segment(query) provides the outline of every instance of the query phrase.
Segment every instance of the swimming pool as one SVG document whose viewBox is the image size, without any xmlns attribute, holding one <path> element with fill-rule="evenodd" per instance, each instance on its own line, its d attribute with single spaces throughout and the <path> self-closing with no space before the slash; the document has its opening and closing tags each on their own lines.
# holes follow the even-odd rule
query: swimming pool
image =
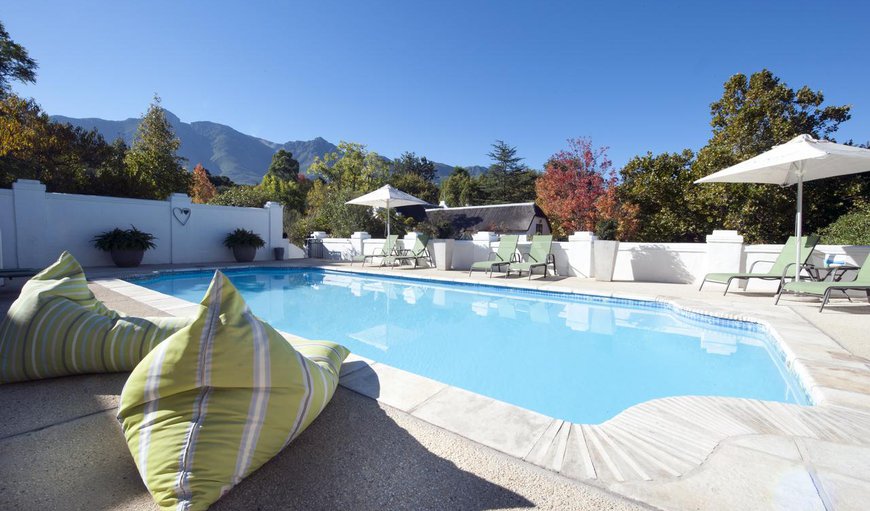
<svg viewBox="0 0 870 511">
<path fill-rule="evenodd" d="M 808 404 L 805 393 L 785 366 L 773 340 L 761 326 L 752 323 L 724 320 L 680 311 L 662 303 L 511 289 L 477 284 L 460 284 L 314 269 L 254 268 L 225 271 L 242 293 L 254 313 L 278 329 L 308 338 L 339 341 L 358 355 L 557 418 L 579 423 L 600 423 L 630 406 L 655 398 L 684 395 L 729 396 Z M 193 302 L 200 302 L 212 277 L 212 271 L 170 273 L 129 280 L 144 287 Z"/>
</svg>

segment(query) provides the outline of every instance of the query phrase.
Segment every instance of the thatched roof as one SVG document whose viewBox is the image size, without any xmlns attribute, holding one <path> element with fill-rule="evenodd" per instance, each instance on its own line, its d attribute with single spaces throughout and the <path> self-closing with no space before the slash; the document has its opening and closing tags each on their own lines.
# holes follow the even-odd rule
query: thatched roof
<svg viewBox="0 0 870 511">
<path fill-rule="evenodd" d="M 507 232 L 521 232 L 528 231 L 531 227 L 535 217 L 543 217 L 546 222 L 546 217 L 539 207 L 533 202 L 525 203 L 447 208 L 426 209 L 428 219 L 433 222 L 447 220 L 456 230 Z"/>
</svg>

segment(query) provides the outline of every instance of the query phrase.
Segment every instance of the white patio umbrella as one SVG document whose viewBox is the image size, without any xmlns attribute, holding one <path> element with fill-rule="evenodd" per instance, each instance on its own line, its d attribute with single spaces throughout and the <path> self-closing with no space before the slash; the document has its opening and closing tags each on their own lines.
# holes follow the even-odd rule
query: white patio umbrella
<svg viewBox="0 0 870 511">
<path fill-rule="evenodd" d="M 824 140 L 817 140 L 808 135 L 800 135 L 786 143 L 776 146 L 764 153 L 695 181 L 697 183 L 766 183 L 787 186 L 797 184 L 797 208 L 795 220 L 795 233 L 797 238 L 795 280 L 799 277 L 801 254 L 803 183 L 812 180 L 870 171 L 870 150 L 839 144 Z"/>
<path fill-rule="evenodd" d="M 398 207 L 414 205 L 428 205 L 428 202 L 413 196 L 395 188 L 390 185 L 386 185 L 374 191 L 352 200 L 346 202 L 346 204 L 359 205 L 384 208 L 387 208 L 387 236 L 390 236 L 390 220 L 389 209 L 393 207 Z"/>
</svg>

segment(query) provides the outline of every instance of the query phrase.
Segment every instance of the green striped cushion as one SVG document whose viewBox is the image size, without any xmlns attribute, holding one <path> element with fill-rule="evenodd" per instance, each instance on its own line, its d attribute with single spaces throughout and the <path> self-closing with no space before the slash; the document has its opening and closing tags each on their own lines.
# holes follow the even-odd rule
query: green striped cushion
<svg viewBox="0 0 870 511">
<path fill-rule="evenodd" d="M 321 412 L 332 396 L 338 383 L 340 365 L 349 352 L 337 343 L 300 341 L 293 346 L 276 331 L 253 315 L 236 289 L 221 272 L 217 272 L 202 303 L 205 307 L 191 325 L 181 330 L 155 348 L 133 371 L 122 392 L 118 416 L 130 450 L 142 478 L 158 505 L 165 509 L 204 510 L 241 480 L 275 455 L 301 433 Z"/>
<path fill-rule="evenodd" d="M 96 299 L 88 287 L 84 272 L 73 256 L 65 251 L 56 262 L 29 280 L 23 287 L 18 298 L 11 306 L 0 326 L 0 384 L 76 374 L 129 371 L 158 343 L 192 321 L 187 318 L 139 318 L 123 316 L 107 308 Z"/>
</svg>

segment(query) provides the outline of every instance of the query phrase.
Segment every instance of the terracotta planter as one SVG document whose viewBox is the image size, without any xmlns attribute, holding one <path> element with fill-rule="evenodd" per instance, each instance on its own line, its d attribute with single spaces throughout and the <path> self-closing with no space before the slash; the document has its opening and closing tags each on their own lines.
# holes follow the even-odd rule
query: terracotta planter
<svg viewBox="0 0 870 511">
<path fill-rule="evenodd" d="M 136 267 L 140 265 L 144 255 L 145 250 L 129 249 L 114 249 L 109 252 L 114 263 L 118 267 Z"/>
<path fill-rule="evenodd" d="M 234 257 L 237 262 L 249 262 L 253 261 L 256 255 L 257 248 L 252 246 L 236 246 L 232 248 Z"/>
</svg>

